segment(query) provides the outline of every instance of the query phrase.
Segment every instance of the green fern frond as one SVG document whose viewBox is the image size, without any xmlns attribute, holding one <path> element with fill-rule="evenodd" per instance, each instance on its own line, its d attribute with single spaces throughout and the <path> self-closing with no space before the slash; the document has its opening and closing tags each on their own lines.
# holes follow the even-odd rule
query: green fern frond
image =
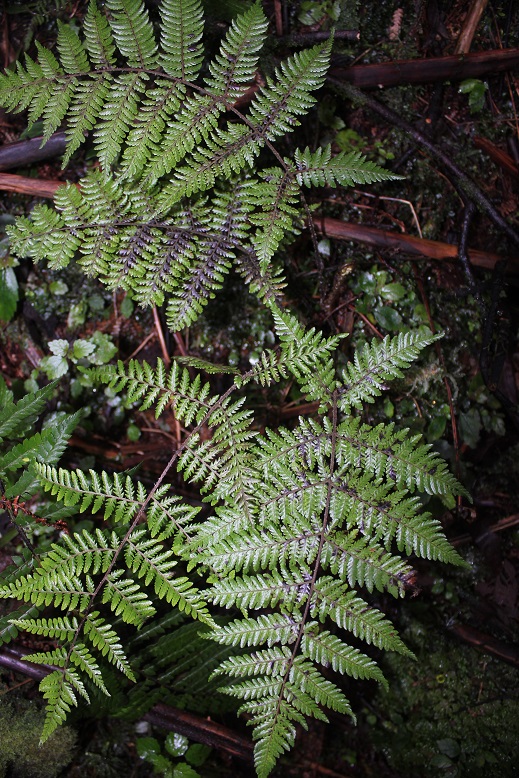
<svg viewBox="0 0 519 778">
<path fill-rule="evenodd" d="M 94 65 L 98 69 L 106 69 L 115 64 L 116 60 L 114 55 L 116 47 L 110 27 L 106 18 L 99 10 L 94 0 L 91 0 L 83 24 L 83 31 L 85 38 L 85 44 L 90 58 Z"/>
<path fill-rule="evenodd" d="M 147 595 L 134 580 L 122 577 L 126 574 L 124 569 L 116 569 L 109 574 L 103 592 L 102 603 L 108 603 L 116 616 L 121 616 L 124 622 L 139 627 L 149 618 L 155 614 L 156 610 Z"/>
<path fill-rule="evenodd" d="M 100 653 L 107 658 L 109 662 L 115 665 L 126 677 L 135 682 L 136 679 L 124 652 L 119 637 L 108 622 L 100 615 L 99 611 L 93 611 L 88 614 L 84 627 L 84 632 L 85 636 Z"/>
<path fill-rule="evenodd" d="M 297 640 L 299 629 L 299 621 L 294 615 L 282 614 L 262 614 L 255 618 L 238 619 L 203 635 L 204 638 L 210 639 L 221 644 L 241 647 L 254 646 L 265 644 L 270 647 L 277 643 L 289 645 Z M 213 595 L 213 600 L 216 604 L 220 603 L 229 608 L 229 599 Z"/>
<path fill-rule="evenodd" d="M 105 520 L 111 517 L 117 522 L 129 523 L 141 508 L 146 496 L 145 487 L 138 482 L 137 489 L 129 476 L 124 477 L 116 473 L 111 477 L 104 471 L 99 475 L 95 470 L 89 470 L 89 477 L 82 470 L 70 471 L 64 469 L 36 463 L 35 468 L 44 489 L 54 495 L 66 505 L 78 505 L 79 512 L 89 510 L 94 514 L 98 513 L 103 507 Z"/>
<path fill-rule="evenodd" d="M 392 180 L 399 177 L 389 172 L 375 163 L 368 161 L 359 151 L 341 152 L 332 157 L 331 144 L 327 144 L 313 152 L 307 147 L 304 151 L 296 150 L 294 156 L 296 171 L 296 179 L 301 186 L 314 186 L 318 187 L 327 186 L 353 186 L 357 184 L 368 184 L 385 180 Z"/>
<path fill-rule="evenodd" d="M 125 560 L 128 568 L 140 578 L 144 578 L 145 585 L 153 584 L 158 598 L 178 607 L 180 611 L 211 626 L 213 622 L 200 592 L 186 576 L 172 576 L 172 569 L 179 563 L 174 558 L 174 553 L 171 549 L 167 549 L 155 539 L 146 539 L 146 529 L 137 529 L 130 535 L 125 550 Z"/>
<path fill-rule="evenodd" d="M 140 0 L 107 0 L 106 5 L 110 12 L 109 23 L 119 50 L 128 63 L 129 67 L 147 69 L 156 69 L 158 62 L 158 52 L 152 25 L 150 21 L 148 12 Z"/>
<path fill-rule="evenodd" d="M 409 656 L 413 656 L 412 652 L 408 649 L 399 637 L 392 623 L 385 618 L 384 614 L 363 600 L 346 584 L 329 576 L 320 576 L 316 582 L 312 596 L 311 613 L 312 619 L 317 617 L 323 622 L 329 618 L 342 629 L 352 633 L 355 637 L 384 650 L 395 651 Z"/>
<path fill-rule="evenodd" d="M 233 21 L 229 30 L 222 42 L 220 50 L 213 61 L 209 65 L 209 75 L 205 80 L 205 85 L 210 92 L 224 102 L 231 104 L 245 91 L 243 87 L 253 81 L 257 65 L 259 52 L 263 45 L 265 40 L 268 23 L 263 11 L 259 2 L 255 2 L 250 8 Z"/>
<path fill-rule="evenodd" d="M 317 662 L 325 667 L 331 666 L 335 670 L 342 674 L 348 674 L 355 678 L 371 678 L 387 686 L 384 676 L 373 660 L 355 648 L 347 645 L 336 636 L 327 631 L 320 631 L 315 623 L 307 622 L 301 643 L 301 651 L 303 655 L 313 662 Z"/>
<path fill-rule="evenodd" d="M 200 0 L 164 0 L 160 5 L 161 23 L 161 49 L 159 61 L 166 73 L 173 77 L 187 81 L 194 81 L 198 74 L 203 60 L 203 48 L 201 43 L 203 32 L 203 9 Z"/>
<path fill-rule="evenodd" d="M 18 401 L 14 403 L 12 393 L 6 393 L 4 405 L 0 411 L 0 442 L 7 438 L 21 437 L 35 422 L 43 410 L 46 403 L 53 393 L 57 382 L 53 382 L 36 392 L 27 394 Z"/>
<path fill-rule="evenodd" d="M 369 344 L 355 354 L 354 362 L 348 364 L 342 373 L 343 384 L 339 390 L 339 407 L 343 412 L 348 413 L 351 407 L 362 408 L 362 402 L 374 402 L 374 398 L 380 395 L 386 383 L 402 376 L 402 370 L 418 357 L 419 353 L 439 337 L 421 330 L 400 333 L 393 338 L 386 336 L 382 341 Z"/>
<path fill-rule="evenodd" d="M 262 87 L 251 103 L 249 114 L 250 120 L 257 132 L 272 141 L 278 136 L 292 131 L 299 123 L 295 116 L 305 114 L 316 101 L 311 93 L 322 86 L 328 68 L 332 41 L 331 37 L 327 42 L 295 54 L 280 64 L 275 71 L 275 80 L 267 78 L 266 85 Z"/>
<path fill-rule="evenodd" d="M 60 418 L 43 429 L 41 433 L 37 433 L 25 439 L 0 457 L 0 471 L 5 470 L 13 471 L 23 467 L 27 468 L 32 461 L 38 461 L 52 464 L 58 460 L 64 452 L 68 441 L 82 416 L 82 411 Z"/>
<path fill-rule="evenodd" d="M 0 646 L 8 643 L 17 638 L 19 631 L 17 624 L 18 621 L 30 621 L 41 612 L 39 608 L 31 604 L 24 604 L 14 610 L 0 617 Z M 2 578 L 5 576 L 5 571 L 3 571 Z"/>
<path fill-rule="evenodd" d="M 101 671 L 98 664 L 86 646 L 80 643 L 76 643 L 72 648 L 70 657 L 73 664 L 89 678 L 105 695 L 110 696 L 102 677 Z"/>
<path fill-rule="evenodd" d="M 201 689 L 210 668 L 214 685 L 226 676 L 223 693 L 238 700 L 253 729 L 257 773 L 265 778 L 310 716 L 327 722 L 325 708 L 353 716 L 350 704 L 329 672 L 385 682 L 374 660 L 349 640 L 362 641 L 378 649 L 410 655 L 388 618 L 357 593 L 361 588 L 402 596 L 412 584 L 413 571 L 404 554 L 461 564 L 436 519 L 423 511 L 419 493 L 442 496 L 465 493 L 440 457 L 418 437 L 389 423 L 372 427 L 351 411 L 381 395 L 386 383 L 399 376 L 436 337 L 425 331 L 404 333 L 364 347 L 337 375 L 336 364 L 341 338 L 305 328 L 285 306 L 282 271 L 273 263 L 283 240 L 302 229 L 301 187 L 366 184 L 395 177 L 355 152 L 332 155 L 331 147 L 299 150 L 284 159 L 273 146 L 314 104 L 328 68 L 332 39 L 282 61 L 242 114 L 236 103 L 255 78 L 259 52 L 266 38 L 267 21 L 258 1 L 233 21 L 216 55 L 202 72 L 202 0 L 161 0 L 155 29 L 142 0 L 107 0 L 101 11 L 91 1 L 80 37 L 71 26 L 60 25 L 56 54 L 38 45 L 38 56 L 0 77 L 0 103 L 10 110 L 28 109 L 31 122 L 43 116 L 44 139 L 64 120 L 67 140 L 66 163 L 91 132 L 100 166 L 78 184 L 58 188 L 54 209 L 40 205 L 8 231 L 15 252 L 59 269 L 73 261 L 112 290 L 125 289 L 139 305 L 163 306 L 172 331 L 192 325 L 234 267 L 257 299 L 271 311 L 278 344 L 245 373 L 193 358 L 152 365 L 131 360 L 89 371 L 90 376 L 156 416 L 169 413 L 182 425 L 182 435 L 160 480 L 150 489 L 126 474 L 59 469 L 56 462 L 78 417 L 60 418 L 37 432 L 30 430 L 54 389 L 52 385 L 17 402 L 0 381 L 0 470 L 8 498 L 35 492 L 34 483 L 62 504 L 58 510 L 105 520 L 107 528 L 64 535 L 29 564 L 0 576 L 0 598 L 27 602 L 0 623 L 0 639 L 9 640 L 21 629 L 64 644 L 31 658 L 58 667 L 41 683 L 48 707 L 43 738 L 48 736 L 92 685 L 107 695 L 109 664 L 134 681 L 130 658 L 111 620 L 142 630 L 129 646 L 153 645 L 146 654 L 173 684 L 187 679 Z M 316 403 L 315 417 L 262 433 L 243 391 L 253 380 L 263 388 L 290 381 L 294 391 Z M 196 484 L 206 508 L 202 511 L 174 493 L 177 478 Z M 228 388 L 219 394 L 195 370 L 232 376 L 216 380 Z M 203 657 L 200 668 L 185 653 L 189 639 Z M 226 618 L 213 618 L 217 607 L 229 612 Z M 42 613 L 43 606 L 61 610 L 60 615 Z"/>
<path fill-rule="evenodd" d="M 105 102 L 99 116 L 94 134 L 95 147 L 103 170 L 108 171 L 112 163 L 116 161 L 121 151 L 123 143 L 128 136 L 132 126 L 137 120 L 141 95 L 145 90 L 148 77 L 145 73 L 138 72 L 134 73 L 121 73 L 112 81 L 108 99 Z"/>
<path fill-rule="evenodd" d="M 44 743 L 59 725 L 64 722 L 72 707 L 78 706 L 76 691 L 88 701 L 89 697 L 77 673 L 73 670 L 64 671 L 56 670 L 44 677 L 40 683 L 39 688 L 47 702 L 46 707 L 46 718 L 39 743 Z"/>
<path fill-rule="evenodd" d="M 127 365 L 119 361 L 117 366 L 111 365 L 103 366 L 93 371 L 93 378 L 107 384 L 119 392 L 123 390 L 127 392 L 128 402 L 141 402 L 140 409 L 145 410 L 156 404 L 156 418 L 160 415 L 169 404 L 173 405 L 175 416 L 186 425 L 200 422 L 214 403 L 215 398 L 211 396 L 210 384 L 202 382 L 198 374 L 192 381 L 187 369 L 181 368 L 175 360 L 169 372 L 161 359 L 158 359 L 155 371 L 146 363 L 141 364 L 136 360 L 130 360 Z"/>
<path fill-rule="evenodd" d="M 62 641 L 69 641 L 73 638 L 78 626 L 77 618 L 73 617 L 71 618 L 65 616 L 55 618 L 39 619 L 23 618 L 21 619 L 11 618 L 12 623 L 16 625 L 18 629 L 34 634 L 52 638 L 56 638 Z"/>
<path fill-rule="evenodd" d="M 276 252 L 286 232 L 295 232 L 297 227 L 301 228 L 302 222 L 300 208 L 296 207 L 299 199 L 299 188 L 292 179 L 290 171 L 284 172 L 278 168 L 273 168 L 260 172 L 261 181 L 257 183 L 252 192 L 251 201 L 257 209 L 250 217 L 251 222 L 259 228 L 252 236 L 252 244 L 256 252 L 260 268 L 264 272 Z"/>
</svg>

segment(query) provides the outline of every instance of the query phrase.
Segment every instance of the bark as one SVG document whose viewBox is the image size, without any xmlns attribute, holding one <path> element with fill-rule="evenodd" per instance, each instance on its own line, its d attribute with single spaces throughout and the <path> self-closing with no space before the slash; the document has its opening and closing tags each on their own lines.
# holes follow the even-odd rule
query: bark
<svg viewBox="0 0 519 778">
<path fill-rule="evenodd" d="M 473 142 L 475 147 L 483 151 L 508 174 L 512 176 L 516 179 L 519 179 L 519 167 L 512 157 L 502 150 L 491 143 L 488 139 L 480 137 L 474 137 Z"/>
<path fill-rule="evenodd" d="M 473 0 L 464 21 L 463 26 L 456 45 L 455 54 L 467 54 L 470 50 L 471 45 L 478 25 L 481 17 L 488 3 L 488 0 Z"/>
</svg>

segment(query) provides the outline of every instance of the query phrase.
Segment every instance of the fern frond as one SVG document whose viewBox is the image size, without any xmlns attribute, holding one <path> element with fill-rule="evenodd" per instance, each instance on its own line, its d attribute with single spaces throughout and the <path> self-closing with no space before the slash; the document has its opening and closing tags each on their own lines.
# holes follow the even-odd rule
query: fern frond
<svg viewBox="0 0 519 778">
<path fill-rule="evenodd" d="M 165 129 L 171 118 L 177 111 L 185 94 L 185 87 L 181 84 L 173 83 L 160 79 L 155 79 L 155 89 L 148 89 L 133 123 L 133 128 L 129 133 L 121 162 L 122 178 L 136 178 L 141 174 L 153 152 L 159 145 Z"/>
<path fill-rule="evenodd" d="M 180 611 L 209 625 L 213 623 L 200 592 L 186 576 L 174 576 L 171 571 L 177 564 L 172 550 L 166 548 L 155 539 L 146 539 L 146 529 L 137 529 L 130 535 L 125 550 L 125 560 L 129 568 L 140 578 L 144 578 L 144 584 L 148 585 L 153 582 L 155 592 L 160 599 L 178 607 Z"/>
<path fill-rule="evenodd" d="M 257 65 L 259 52 L 264 44 L 268 23 L 259 2 L 255 2 L 250 8 L 234 20 L 221 45 L 220 50 L 213 61 L 209 65 L 209 75 L 205 80 L 206 86 L 210 92 L 226 103 L 232 104 L 244 91 L 244 85 L 248 84 L 253 80 Z"/>
<path fill-rule="evenodd" d="M 274 140 L 277 136 L 292 131 L 299 123 L 295 116 L 305 114 L 316 101 L 310 93 L 322 87 L 329 64 L 329 59 L 332 42 L 331 37 L 327 42 L 294 54 L 275 69 L 275 80 L 267 78 L 266 85 L 262 87 L 251 103 L 249 114 L 250 120 L 257 132 L 270 140 Z"/>
<path fill-rule="evenodd" d="M 307 147 L 302 151 L 298 149 L 294 154 L 294 158 L 296 169 L 296 180 L 302 186 L 353 186 L 357 184 L 366 184 L 399 178 L 378 165 L 368 160 L 359 151 L 341 152 L 332 157 L 331 144 L 327 144 L 313 152 Z"/>
<path fill-rule="evenodd" d="M 83 24 L 83 30 L 85 37 L 85 44 L 90 58 L 96 68 L 103 69 L 115 65 L 115 44 L 110 27 L 106 18 L 98 9 L 94 0 L 91 0 Z"/>
<path fill-rule="evenodd" d="M 380 424 L 374 427 L 363 424 L 360 418 L 348 417 L 337 428 L 337 457 L 340 464 L 349 465 L 369 471 L 377 478 L 384 475 L 398 487 L 404 486 L 411 491 L 417 490 L 431 494 L 467 494 L 464 489 L 449 471 L 446 462 L 432 450 L 432 445 L 421 443 L 422 435 L 410 435 L 408 429 L 396 430 L 394 423 Z"/>
<path fill-rule="evenodd" d="M 41 433 L 36 433 L 24 440 L 0 457 L 0 470 L 15 470 L 23 467 L 27 468 L 32 461 L 37 461 L 52 464 L 59 460 L 65 449 L 69 439 L 82 416 L 83 412 L 79 411 L 74 414 L 64 416 L 43 429 Z"/>
<path fill-rule="evenodd" d="M 19 621 L 31 620 L 40 613 L 40 608 L 30 604 L 24 604 L 7 614 L 0 616 L 0 646 L 8 643 L 16 639 L 19 633 L 17 622 Z M 5 569 L 2 574 L 2 579 L 4 579 L 5 573 Z"/>
<path fill-rule="evenodd" d="M 271 699 L 247 702 L 239 709 L 254 717 L 255 727 L 253 737 L 256 743 L 254 753 L 255 766 L 258 778 L 267 778 L 276 764 L 279 757 L 293 747 L 296 735 L 296 723 L 306 729 L 307 725 L 304 716 L 285 700 L 272 696 Z"/>
<path fill-rule="evenodd" d="M 56 670 L 44 677 L 40 683 L 39 688 L 47 702 L 46 707 L 46 719 L 39 743 L 44 743 L 59 725 L 64 722 L 72 707 L 77 706 L 76 691 L 88 701 L 88 695 L 77 673 L 70 669 L 66 671 Z"/>
<path fill-rule="evenodd" d="M 204 638 L 210 639 L 221 644 L 242 647 L 266 644 L 270 647 L 279 642 L 285 645 L 289 645 L 297 639 L 299 631 L 299 622 L 294 615 L 282 614 L 264 614 L 254 618 L 237 619 L 230 623 L 219 627 L 203 635 Z M 215 603 L 221 603 L 228 607 L 228 601 L 223 597 L 211 597 Z"/>
<path fill-rule="evenodd" d="M 203 59 L 203 48 L 201 43 L 203 31 L 203 9 L 200 0 L 163 0 L 160 7 L 161 21 L 161 49 L 159 61 L 165 72 L 174 77 L 186 81 L 193 81 L 198 75 Z"/>
<path fill-rule="evenodd" d="M 121 671 L 128 678 L 133 681 L 137 681 L 123 650 L 120 639 L 111 626 L 100 614 L 99 611 L 93 611 L 88 614 L 84 627 L 84 634 L 96 649 Z"/>
<path fill-rule="evenodd" d="M 103 507 L 105 520 L 111 517 L 117 522 L 129 523 L 140 509 L 146 496 L 145 487 L 138 482 L 137 489 L 129 476 L 124 477 L 117 473 L 112 476 L 103 471 L 99 475 L 95 470 L 90 470 L 88 475 L 79 469 L 72 471 L 36 463 L 35 468 L 44 489 L 54 495 L 66 505 L 78 505 L 79 512 L 90 510 L 93 514 L 98 513 Z"/>
<path fill-rule="evenodd" d="M 394 337 L 386 336 L 382 341 L 369 344 L 355 354 L 353 363 L 349 362 L 342 372 L 343 385 L 339 389 L 339 407 L 343 412 L 348 413 L 351 407 L 362 408 L 362 402 L 374 402 L 374 398 L 381 394 L 386 382 L 402 376 L 402 369 L 408 367 L 418 356 L 420 352 L 439 337 L 431 333 L 420 330 L 401 333 Z"/>
<path fill-rule="evenodd" d="M 280 573 L 274 569 L 273 573 L 229 579 L 223 579 L 212 586 L 207 595 L 214 603 L 228 608 L 236 605 L 244 612 L 250 608 L 272 608 L 281 603 L 290 608 L 304 599 L 304 589 L 305 585 L 300 576 L 290 575 L 284 571 Z"/>
<path fill-rule="evenodd" d="M 286 355 L 286 363 L 292 373 L 300 384 L 302 390 L 309 399 L 318 399 L 320 403 L 320 412 L 327 410 L 331 404 L 331 396 L 337 385 L 332 357 L 342 336 L 324 337 L 314 329 L 306 330 L 300 325 L 295 317 L 286 311 L 283 311 L 273 303 L 269 305 L 273 316 L 277 335 L 280 340 L 281 348 Z"/>
<path fill-rule="evenodd" d="M 53 393 L 57 382 L 53 382 L 40 390 L 27 394 L 18 401 L 14 403 L 12 394 L 10 393 L 6 396 L 4 406 L 0 411 L 0 443 L 6 438 L 21 437 L 35 422 L 43 410 L 46 403 Z"/>
<path fill-rule="evenodd" d="M 78 626 L 77 618 L 74 617 L 70 618 L 65 616 L 56 618 L 38 619 L 23 618 L 21 619 L 11 618 L 11 622 L 19 629 L 34 634 L 52 638 L 57 638 L 63 641 L 69 641 L 73 638 Z"/>
<path fill-rule="evenodd" d="M 349 631 L 357 638 L 384 650 L 393 651 L 412 656 L 412 652 L 408 649 L 399 637 L 392 623 L 385 618 L 384 614 L 370 605 L 359 597 L 348 585 L 329 576 L 320 576 L 316 582 L 312 596 L 310 613 L 313 618 L 318 617 L 322 623 L 328 617 L 342 629 Z"/>
<path fill-rule="evenodd" d="M 86 51 L 76 31 L 70 25 L 65 24 L 58 20 L 58 28 L 57 47 L 60 57 L 60 61 L 65 73 L 72 74 L 85 73 L 90 70 L 90 65 Z"/>
<path fill-rule="evenodd" d="M 166 315 L 169 328 L 173 331 L 177 331 L 189 325 L 198 318 L 208 300 L 214 297 L 216 291 L 222 287 L 224 279 L 231 266 L 231 261 L 235 256 L 234 250 L 247 229 L 246 220 L 249 212 L 243 190 L 247 187 L 236 187 L 230 192 L 215 193 L 211 203 L 210 214 L 203 227 L 207 234 L 207 238 L 201 237 L 197 243 L 197 257 L 184 268 L 178 268 L 176 272 L 176 289 L 171 289 L 171 296 L 166 308 Z"/>
<path fill-rule="evenodd" d="M 84 141 L 89 131 L 93 129 L 101 113 L 111 85 L 111 79 L 109 75 L 92 78 L 91 80 L 77 83 L 68 114 L 68 125 L 66 131 L 67 149 L 63 157 L 63 167 L 67 166 L 73 154 Z"/>
<path fill-rule="evenodd" d="M 210 395 L 210 385 L 202 382 L 199 375 L 192 380 L 187 369 L 181 368 L 175 360 L 169 372 L 161 359 L 158 359 L 155 371 L 146 363 L 141 364 L 136 360 L 130 360 L 127 365 L 120 361 L 115 365 L 105 365 L 92 372 L 94 378 L 107 384 L 119 392 L 123 390 L 127 392 L 128 402 L 141 402 L 140 409 L 146 410 L 156 404 L 156 418 L 160 415 L 168 404 L 172 404 L 177 419 L 187 425 L 200 422 L 214 403 L 215 398 Z"/>
<path fill-rule="evenodd" d="M 315 623 L 307 622 L 301 642 L 301 652 L 305 657 L 326 667 L 330 667 L 342 674 L 348 674 L 355 678 L 372 678 L 388 687 L 382 673 L 373 660 L 355 648 L 347 645 L 336 636 L 327 631 L 320 631 Z"/>
<path fill-rule="evenodd" d="M 284 172 L 278 168 L 272 168 L 260 172 L 261 182 L 256 183 L 252 191 L 251 201 L 256 208 L 256 212 L 250 215 L 250 221 L 259 228 L 252 236 L 252 242 L 262 271 L 266 270 L 282 239 L 287 232 L 294 231 L 296 226 L 302 227 L 301 211 L 296 206 L 299 199 L 299 188 L 292 179 L 290 171 Z"/>
<path fill-rule="evenodd" d="M 145 69 L 153 69 L 157 67 L 158 61 L 158 52 L 152 25 L 150 21 L 148 12 L 140 0 L 107 0 L 106 5 L 110 12 L 109 23 L 119 50 L 128 63 L 129 67 Z"/>
<path fill-rule="evenodd" d="M 102 677 L 102 674 L 98 664 L 86 646 L 81 643 L 75 643 L 72 648 L 70 657 L 73 664 L 87 676 L 105 695 L 110 696 Z"/>
<path fill-rule="evenodd" d="M 335 533 L 332 539 L 325 540 L 322 550 L 321 562 L 324 567 L 348 582 L 351 587 L 362 586 L 371 591 L 375 588 L 380 591 L 387 591 L 396 597 L 405 595 L 405 587 L 412 578 L 412 568 L 400 558 L 387 552 L 376 543 L 370 544 L 369 538 L 356 538 L 339 533 Z"/>
<path fill-rule="evenodd" d="M 103 592 L 102 602 L 109 604 L 116 616 L 121 616 L 124 622 L 139 627 L 142 623 L 155 614 L 156 610 L 147 595 L 142 590 L 139 584 L 132 579 L 124 578 L 125 570 L 117 569 L 109 573 Z"/>
<path fill-rule="evenodd" d="M 110 92 L 99 115 L 94 134 L 95 147 L 103 170 L 108 171 L 112 163 L 116 161 L 121 151 L 122 146 L 137 118 L 141 96 L 145 89 L 148 78 L 146 73 L 139 72 L 121 73 L 110 83 Z"/>
</svg>

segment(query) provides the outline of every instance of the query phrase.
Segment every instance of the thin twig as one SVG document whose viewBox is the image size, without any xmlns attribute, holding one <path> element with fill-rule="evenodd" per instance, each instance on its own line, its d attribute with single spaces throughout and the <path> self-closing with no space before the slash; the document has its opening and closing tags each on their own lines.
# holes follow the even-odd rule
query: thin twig
<svg viewBox="0 0 519 778">
<path fill-rule="evenodd" d="M 168 352 L 157 307 L 153 305 L 153 315 L 155 326 L 156 332 L 160 343 L 162 355 L 165 363 L 168 367 L 171 363 L 171 359 Z"/>
</svg>

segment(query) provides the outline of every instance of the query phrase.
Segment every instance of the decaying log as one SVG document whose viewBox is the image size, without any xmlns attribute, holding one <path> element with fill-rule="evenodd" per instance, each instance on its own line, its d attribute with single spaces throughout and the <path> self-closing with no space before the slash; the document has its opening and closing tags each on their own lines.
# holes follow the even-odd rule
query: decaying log
<svg viewBox="0 0 519 778">
<path fill-rule="evenodd" d="M 447 80 L 460 81 L 470 78 L 478 78 L 509 70 L 517 69 L 519 65 L 519 48 L 506 49 L 413 60 L 399 60 L 382 63 L 344 67 L 332 67 L 328 75 L 337 80 L 344 81 L 363 89 L 371 89 L 381 87 L 389 87 L 407 84 L 420 84 Z"/>
<path fill-rule="evenodd" d="M 381 248 L 392 249 L 411 255 L 426 257 L 437 260 L 454 259 L 458 257 L 458 245 L 424 239 L 408 235 L 356 224 L 326 217 L 313 216 L 315 229 L 320 233 L 333 239 L 355 241 Z M 468 249 L 468 257 L 473 265 L 487 269 L 493 269 L 497 262 L 503 259 L 502 256 L 473 249 Z M 519 274 L 519 258 L 508 258 L 507 273 Z"/>
</svg>

